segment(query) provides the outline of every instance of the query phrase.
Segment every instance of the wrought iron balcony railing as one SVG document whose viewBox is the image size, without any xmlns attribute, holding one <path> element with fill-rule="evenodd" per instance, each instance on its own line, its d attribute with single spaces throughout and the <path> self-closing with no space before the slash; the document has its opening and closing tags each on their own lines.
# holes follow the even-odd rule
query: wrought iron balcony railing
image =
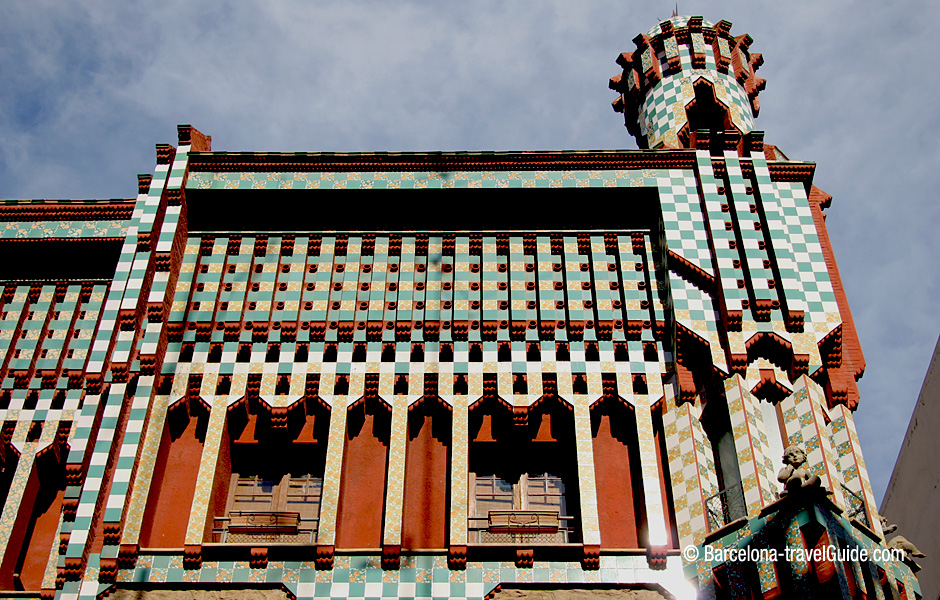
<svg viewBox="0 0 940 600">
<path fill-rule="evenodd" d="M 709 531 L 714 531 L 746 515 L 743 493 L 743 488 L 740 483 L 736 483 L 708 497 L 705 501 L 707 512 Z"/>
<path fill-rule="evenodd" d="M 233 544 L 246 543 L 315 544 L 317 536 L 318 519 L 302 519 L 298 513 L 269 511 L 257 512 L 234 511 L 225 517 L 214 517 L 213 542 Z"/>
<path fill-rule="evenodd" d="M 845 496 L 847 507 L 846 516 L 850 518 L 854 518 L 866 526 L 871 528 L 871 524 L 864 501 L 862 496 L 848 488 L 844 483 L 840 484 Z"/>
<path fill-rule="evenodd" d="M 468 530 L 470 543 L 487 544 L 563 544 L 573 541 L 573 529 L 565 524 L 574 521 L 574 517 L 560 516 L 558 512 L 548 511 L 508 510 L 504 511 L 491 511 L 485 517 L 470 517 Z"/>
</svg>

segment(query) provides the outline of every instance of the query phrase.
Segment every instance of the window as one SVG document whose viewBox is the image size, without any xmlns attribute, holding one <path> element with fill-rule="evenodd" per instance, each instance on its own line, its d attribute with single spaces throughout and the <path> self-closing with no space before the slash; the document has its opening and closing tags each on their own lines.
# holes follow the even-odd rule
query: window
<svg viewBox="0 0 940 600">
<path fill-rule="evenodd" d="M 308 397 L 288 407 L 271 407 L 259 399 L 244 399 L 229 407 L 226 419 L 229 441 L 230 461 L 220 460 L 213 485 L 212 502 L 214 522 L 211 539 L 213 543 L 262 545 L 267 543 L 282 544 L 313 544 L 317 542 L 329 421 L 329 408 L 316 397 Z M 279 376 L 275 391 L 280 394 L 285 391 L 286 376 Z"/>
<path fill-rule="evenodd" d="M 283 474 L 280 478 L 260 475 L 245 475 L 234 473 L 231 479 L 229 498 L 225 517 L 216 519 L 217 540 L 223 543 L 251 543 L 266 542 L 307 544 L 315 542 L 322 495 L 322 478 L 306 474 L 301 475 Z"/>
<path fill-rule="evenodd" d="M 553 544 L 569 542 L 570 530 L 566 523 L 573 518 L 568 513 L 565 495 L 565 484 L 560 477 L 547 473 L 520 475 L 517 481 L 511 482 L 496 475 L 477 475 L 471 473 L 470 526 L 471 542 L 482 543 L 519 543 L 523 542 Z"/>
<path fill-rule="evenodd" d="M 474 544 L 499 544 L 554 545 L 576 543 L 581 540 L 578 477 L 572 408 L 554 395 L 548 395 L 522 413 L 495 396 L 485 396 L 470 406 L 468 468 L 468 542 Z M 493 384 L 484 376 L 484 389 Z"/>
</svg>

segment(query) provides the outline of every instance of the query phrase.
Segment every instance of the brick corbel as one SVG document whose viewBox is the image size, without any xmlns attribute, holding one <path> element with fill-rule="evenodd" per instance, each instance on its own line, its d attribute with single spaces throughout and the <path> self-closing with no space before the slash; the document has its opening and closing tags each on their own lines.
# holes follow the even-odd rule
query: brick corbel
<svg viewBox="0 0 940 600">
<path fill-rule="evenodd" d="M 183 560 L 184 569 L 193 570 L 201 568 L 203 559 L 202 554 L 202 546 L 197 544 L 198 545 L 187 545 L 184 547 Z"/>
<path fill-rule="evenodd" d="M 649 567 L 653 570 L 665 570 L 667 565 L 667 554 L 668 546 L 652 546 L 647 549 L 647 559 Z"/>
<path fill-rule="evenodd" d="M 583 548 L 582 568 L 585 570 L 598 570 L 600 567 L 600 545 L 593 545 L 585 544 Z"/>
<path fill-rule="evenodd" d="M 448 554 L 448 567 L 452 570 L 462 570 L 466 569 L 467 563 L 467 546 L 463 545 L 453 545 L 449 547 Z"/>
<path fill-rule="evenodd" d="M 268 548 L 264 547 L 254 547 L 250 549 L 249 565 L 252 569 L 263 569 L 267 568 L 268 562 Z"/>
<path fill-rule="evenodd" d="M 118 555 L 118 566 L 123 569 L 135 568 L 139 552 L 139 546 L 136 544 L 121 544 Z"/>
<path fill-rule="evenodd" d="M 518 568 L 532 568 L 534 564 L 534 549 L 517 549 L 515 553 L 516 554 L 515 565 Z"/>
<path fill-rule="evenodd" d="M 386 570 L 398 570 L 400 567 L 401 549 L 401 545 L 383 545 L 382 550 L 382 568 Z"/>
<path fill-rule="evenodd" d="M 333 545 L 320 545 L 316 547 L 315 563 L 317 569 L 325 570 L 326 569 L 333 569 L 335 549 Z"/>
<path fill-rule="evenodd" d="M 100 582 L 105 583 L 112 583 L 116 581 L 118 570 L 118 562 L 116 558 L 101 558 L 100 561 L 99 575 L 98 577 Z"/>
</svg>

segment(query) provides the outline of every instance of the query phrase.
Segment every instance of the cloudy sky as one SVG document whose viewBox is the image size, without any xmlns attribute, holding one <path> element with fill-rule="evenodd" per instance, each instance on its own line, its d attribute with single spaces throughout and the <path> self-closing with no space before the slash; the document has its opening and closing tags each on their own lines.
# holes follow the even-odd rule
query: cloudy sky
<svg viewBox="0 0 940 600">
<path fill-rule="evenodd" d="M 633 48 L 632 39 L 672 13 L 674 2 L 644 1 L 297 2 L 253 1 L 76 2 L 9 0 L 0 4 L 0 198 L 116 198 L 136 195 L 136 174 L 153 172 L 155 143 L 176 143 L 176 124 L 189 122 L 212 137 L 214 150 L 249 151 L 496 150 L 636 148 L 618 116 L 611 111 L 607 79 L 618 71 L 614 57 Z M 724 2 L 680 1 L 679 12 L 732 21 L 732 34 L 751 33 L 766 62 L 759 74 L 768 81 L 757 126 L 793 159 L 818 162 L 815 184 L 834 196 L 827 222 L 868 362 L 857 420 L 877 499 L 882 497 L 940 330 L 939 205 L 935 194 L 940 187 L 940 77 L 935 56 L 940 3 L 825 0 Z"/>
</svg>

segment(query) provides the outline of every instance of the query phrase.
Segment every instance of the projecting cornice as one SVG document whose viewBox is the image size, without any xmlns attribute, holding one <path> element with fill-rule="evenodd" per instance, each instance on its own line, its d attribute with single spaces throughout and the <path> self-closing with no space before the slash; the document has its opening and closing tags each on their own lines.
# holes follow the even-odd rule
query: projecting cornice
<svg viewBox="0 0 940 600">
<path fill-rule="evenodd" d="M 0 222 L 70 221 L 98 221 L 127 220 L 131 218 L 135 204 L 133 199 L 117 199 L 115 200 L 65 201 L 57 200 L 26 200 L 6 201 L 0 204 Z"/>
<path fill-rule="evenodd" d="M 679 168 L 692 168 L 695 163 L 695 153 L 687 151 L 635 151 L 614 150 L 606 151 L 463 152 L 394 153 L 390 152 L 360 153 L 189 153 L 189 167 L 191 171 L 307 172 L 324 171 L 424 171 L 447 172 L 451 171 L 558 170 Z"/>
<path fill-rule="evenodd" d="M 694 167 L 696 156 L 693 150 L 613 150 L 609 151 L 544 151 L 522 152 L 449 152 L 403 153 L 384 152 L 368 153 L 305 153 L 197 152 L 189 154 L 189 171 L 194 172 L 282 172 L 417 171 L 447 172 L 460 171 L 535 171 L 542 170 L 681 169 Z M 769 166 L 772 181 L 811 181 L 815 170 L 815 163 L 799 162 L 771 162 Z M 712 162 L 716 171 L 724 171 L 724 160 L 716 157 Z M 746 170 L 750 168 L 745 156 L 742 161 Z"/>
</svg>

